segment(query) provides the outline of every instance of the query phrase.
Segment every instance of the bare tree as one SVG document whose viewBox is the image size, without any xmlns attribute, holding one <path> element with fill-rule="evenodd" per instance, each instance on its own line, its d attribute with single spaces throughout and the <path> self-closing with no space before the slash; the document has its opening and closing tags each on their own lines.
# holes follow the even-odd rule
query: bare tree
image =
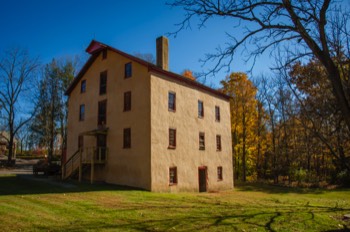
<svg viewBox="0 0 350 232">
<path fill-rule="evenodd" d="M 137 52 L 133 54 L 135 55 L 133 56 L 135 56 L 143 60 L 153 64 L 156 64 L 156 60 L 153 54 L 149 53 L 141 53 Z"/>
<path fill-rule="evenodd" d="M 55 146 L 60 145 L 61 156 L 65 152 L 67 133 L 68 101 L 67 96 L 64 95 L 65 92 L 72 80 L 73 80 L 77 64 L 77 57 L 73 59 L 68 58 L 56 60 L 55 59 L 44 67 L 43 70 L 42 78 L 39 85 L 39 93 L 36 97 L 36 104 L 37 110 L 35 116 L 32 121 L 30 128 L 32 134 L 35 135 L 38 145 L 46 147 L 48 150 L 48 161 L 50 164 L 54 156 Z"/>
<path fill-rule="evenodd" d="M 179 25 L 179 29 L 176 33 L 189 26 L 192 18 L 199 17 L 199 27 L 204 26 L 207 21 L 215 16 L 234 20 L 235 27 L 241 27 L 245 30 L 240 38 L 227 33 L 229 40 L 225 48 L 219 48 L 216 54 L 207 55 L 205 61 L 217 61 L 210 73 L 214 74 L 223 68 L 229 68 L 234 55 L 238 48 L 243 47 L 254 61 L 261 54 L 269 50 L 273 51 L 277 48 L 283 48 L 288 58 L 285 65 L 289 64 L 306 57 L 315 56 L 324 67 L 332 87 L 332 91 L 346 122 L 349 132 L 350 130 L 350 108 L 349 73 L 350 44 L 349 40 L 350 14 L 342 5 L 342 1 L 318 0 L 293 1 L 288 0 L 175 0 L 167 4 L 177 7 L 182 7 L 186 12 L 185 18 Z M 249 52 L 245 46 L 248 42 L 255 48 Z"/>
<path fill-rule="evenodd" d="M 7 138 L 9 147 L 8 160 L 8 164 L 12 163 L 12 159 L 14 150 L 14 142 L 17 132 L 30 120 L 32 116 L 28 114 L 28 110 L 21 110 L 29 107 L 25 103 L 25 98 L 30 89 L 30 83 L 32 83 L 35 72 L 38 66 L 38 60 L 30 58 L 28 52 L 22 49 L 14 48 L 5 51 L 0 61 L 0 103 L 2 106 L 2 116 L 5 122 L 5 129 L 9 132 L 9 137 Z"/>
<path fill-rule="evenodd" d="M 268 80 L 267 76 L 261 76 L 260 78 L 258 87 L 259 91 L 259 99 L 263 104 L 266 110 L 268 116 L 267 125 L 270 131 L 271 139 L 269 146 L 269 151 L 268 153 L 270 157 L 271 161 L 271 173 L 274 179 L 274 183 L 278 183 L 278 177 L 280 170 L 278 163 L 279 156 L 277 147 L 278 133 L 278 118 L 277 101 L 276 97 L 275 97 L 278 93 L 274 86 L 274 83 Z M 264 176 L 266 179 L 266 166 L 264 172 Z M 268 157 L 264 158 L 268 160 Z"/>
</svg>

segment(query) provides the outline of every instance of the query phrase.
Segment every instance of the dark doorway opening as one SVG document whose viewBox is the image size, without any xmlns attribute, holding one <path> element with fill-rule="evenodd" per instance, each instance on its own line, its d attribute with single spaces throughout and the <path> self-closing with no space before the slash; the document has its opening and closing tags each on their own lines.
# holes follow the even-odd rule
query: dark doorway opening
<svg viewBox="0 0 350 232">
<path fill-rule="evenodd" d="M 199 192 L 207 192 L 207 167 L 200 167 L 198 168 L 199 184 Z"/>
<path fill-rule="evenodd" d="M 97 137 L 97 158 L 96 156 L 97 160 L 99 160 L 104 161 L 106 158 L 106 137 L 108 137 L 104 134 L 98 134 Z"/>
</svg>

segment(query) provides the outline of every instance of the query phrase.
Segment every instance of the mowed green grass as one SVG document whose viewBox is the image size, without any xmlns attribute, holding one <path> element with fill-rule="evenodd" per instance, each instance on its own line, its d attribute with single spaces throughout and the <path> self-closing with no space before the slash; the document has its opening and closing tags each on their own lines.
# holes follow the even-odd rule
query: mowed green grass
<svg viewBox="0 0 350 232">
<path fill-rule="evenodd" d="M 43 177 L 39 177 L 35 180 L 13 176 L 0 176 L 0 231 L 346 231 L 350 226 L 350 222 L 342 219 L 344 214 L 350 214 L 350 189 L 328 191 L 313 189 L 292 189 L 262 185 L 241 185 L 230 191 L 215 193 L 153 193 L 137 190 L 132 190 L 116 186 L 99 184 L 95 185 L 74 183 L 64 184 L 58 182 L 50 183 Z"/>
</svg>

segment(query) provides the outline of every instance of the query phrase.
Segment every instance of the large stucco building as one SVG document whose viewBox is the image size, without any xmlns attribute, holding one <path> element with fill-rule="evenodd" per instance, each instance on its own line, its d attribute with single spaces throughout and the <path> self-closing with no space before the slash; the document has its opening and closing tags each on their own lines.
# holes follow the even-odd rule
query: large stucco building
<svg viewBox="0 0 350 232">
<path fill-rule="evenodd" d="M 233 188 L 233 176 L 229 97 L 218 91 L 182 76 L 168 71 L 168 39 L 160 36 L 157 40 L 157 66 L 97 41 L 92 41 L 86 50 L 91 56 L 66 92 L 69 97 L 68 134 L 66 165 L 63 165 L 63 179 L 75 174 L 81 178 L 88 177 L 92 180 L 136 187 L 152 191 L 168 192 L 189 191 L 215 191 Z"/>
</svg>

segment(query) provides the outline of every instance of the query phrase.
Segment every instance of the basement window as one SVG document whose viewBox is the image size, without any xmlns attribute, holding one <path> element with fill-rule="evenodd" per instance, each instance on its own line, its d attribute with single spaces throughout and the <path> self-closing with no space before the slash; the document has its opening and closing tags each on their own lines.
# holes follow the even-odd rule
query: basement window
<svg viewBox="0 0 350 232">
<path fill-rule="evenodd" d="M 170 167 L 169 170 L 169 185 L 176 185 L 178 183 L 177 174 L 177 167 Z"/>
<path fill-rule="evenodd" d="M 217 179 L 218 181 L 222 181 L 223 179 L 223 170 L 221 166 L 217 167 Z"/>
</svg>

